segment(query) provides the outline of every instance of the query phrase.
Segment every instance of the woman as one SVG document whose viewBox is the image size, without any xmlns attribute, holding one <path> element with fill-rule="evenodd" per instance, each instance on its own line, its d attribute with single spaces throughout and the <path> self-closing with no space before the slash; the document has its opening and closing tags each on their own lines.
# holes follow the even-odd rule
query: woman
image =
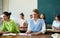
<svg viewBox="0 0 60 38">
<path fill-rule="evenodd" d="M 40 16 L 40 18 L 45 20 L 46 18 L 45 19 L 45 14 L 43 12 Z"/>
<path fill-rule="evenodd" d="M 27 22 L 24 17 L 24 14 L 22 12 L 20 15 L 20 19 L 18 25 L 19 23 L 19 28 L 21 33 L 25 33 L 27 29 Z"/>
<path fill-rule="evenodd" d="M 33 19 L 31 20 L 30 21 L 28 25 L 28 29 L 26 33 L 27 33 L 30 34 L 28 33 L 36 34 L 45 33 L 46 28 L 45 27 L 45 23 L 43 19 L 40 19 L 40 15 L 38 10 L 36 9 L 34 9 L 33 12 Z"/>
<path fill-rule="evenodd" d="M 43 12 L 40 16 L 41 19 L 44 19 L 46 26 L 47 29 L 47 24 L 45 14 Z"/>
<path fill-rule="evenodd" d="M 16 23 L 11 19 L 10 18 L 11 13 L 5 12 L 3 12 L 4 16 L 3 16 L 4 18 L 3 22 L 2 31 L 7 33 L 8 32 L 15 33 L 19 33 L 19 31 Z"/>
<path fill-rule="evenodd" d="M 60 30 L 60 15 L 57 15 L 55 18 L 54 22 L 53 20 L 52 29 L 55 30 Z"/>
</svg>

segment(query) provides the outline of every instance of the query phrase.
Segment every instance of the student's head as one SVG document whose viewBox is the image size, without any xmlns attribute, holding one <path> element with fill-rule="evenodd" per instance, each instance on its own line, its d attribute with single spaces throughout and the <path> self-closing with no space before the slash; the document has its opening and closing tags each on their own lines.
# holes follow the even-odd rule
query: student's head
<svg viewBox="0 0 60 38">
<path fill-rule="evenodd" d="M 20 18 L 23 19 L 24 19 L 24 14 L 22 13 L 20 13 Z"/>
<path fill-rule="evenodd" d="M 32 13 L 30 16 L 30 19 L 34 18 L 33 17 Z"/>
<path fill-rule="evenodd" d="M 41 19 L 45 19 L 45 14 L 43 12 L 40 16 Z"/>
<path fill-rule="evenodd" d="M 58 15 L 56 15 L 55 20 L 60 21 L 60 14 Z"/>
<path fill-rule="evenodd" d="M 5 20 L 10 19 L 10 17 L 11 13 L 7 12 L 3 12 L 4 16 L 3 15 L 4 19 Z"/>
<path fill-rule="evenodd" d="M 40 18 L 39 10 L 38 9 L 34 9 L 33 12 L 33 18 Z"/>
</svg>

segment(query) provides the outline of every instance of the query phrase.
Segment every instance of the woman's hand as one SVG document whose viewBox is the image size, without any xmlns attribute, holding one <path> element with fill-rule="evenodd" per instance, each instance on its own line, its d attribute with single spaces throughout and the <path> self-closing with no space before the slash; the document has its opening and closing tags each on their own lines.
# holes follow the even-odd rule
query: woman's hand
<svg viewBox="0 0 60 38">
<path fill-rule="evenodd" d="M 4 31 L 6 32 L 2 32 L 6 34 L 7 33 L 11 33 L 8 31 Z"/>
<path fill-rule="evenodd" d="M 31 32 L 32 31 L 27 31 L 26 34 L 30 34 Z"/>
</svg>

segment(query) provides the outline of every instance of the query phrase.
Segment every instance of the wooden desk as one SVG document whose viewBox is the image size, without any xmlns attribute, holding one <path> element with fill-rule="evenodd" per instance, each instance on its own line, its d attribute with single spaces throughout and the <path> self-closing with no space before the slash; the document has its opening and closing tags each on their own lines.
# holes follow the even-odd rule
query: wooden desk
<svg viewBox="0 0 60 38">
<path fill-rule="evenodd" d="M 50 38 L 52 37 L 48 34 L 46 35 L 42 35 L 30 36 L 24 36 L 20 35 L 12 36 L 0 36 L 0 38 Z"/>
<path fill-rule="evenodd" d="M 46 32 L 48 34 L 59 33 L 60 35 L 60 30 L 56 30 L 54 31 L 51 29 L 47 29 Z"/>
</svg>

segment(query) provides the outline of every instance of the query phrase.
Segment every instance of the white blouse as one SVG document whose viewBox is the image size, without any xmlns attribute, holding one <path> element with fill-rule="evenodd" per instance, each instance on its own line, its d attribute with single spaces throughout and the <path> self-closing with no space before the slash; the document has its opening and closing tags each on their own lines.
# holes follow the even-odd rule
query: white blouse
<svg viewBox="0 0 60 38">
<path fill-rule="evenodd" d="M 23 27 L 24 23 L 26 23 L 28 22 L 24 19 L 20 19 L 18 24 L 19 24 L 20 27 Z"/>
<path fill-rule="evenodd" d="M 54 19 L 52 26 L 57 27 L 55 28 L 60 28 L 60 21 L 55 21 Z"/>
</svg>

